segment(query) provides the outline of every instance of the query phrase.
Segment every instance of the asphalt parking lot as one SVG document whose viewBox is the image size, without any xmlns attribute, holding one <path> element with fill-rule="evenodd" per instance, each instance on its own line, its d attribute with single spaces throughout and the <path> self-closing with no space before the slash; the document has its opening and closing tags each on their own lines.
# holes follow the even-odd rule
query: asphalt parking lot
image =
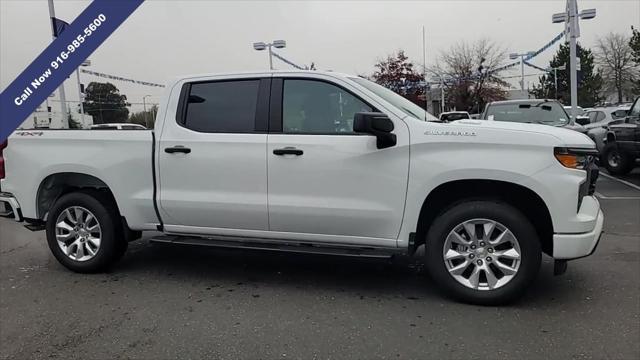
<svg viewBox="0 0 640 360">
<path fill-rule="evenodd" d="M 605 233 L 595 255 L 570 263 L 566 275 L 554 278 L 550 259 L 545 259 L 538 280 L 522 301 L 507 307 L 482 307 L 459 304 L 443 298 L 423 272 L 419 259 L 399 259 L 394 261 L 236 251 L 207 248 L 150 244 L 145 240 L 132 243 L 125 258 L 111 273 L 92 275 L 72 274 L 56 262 L 48 251 L 43 232 L 32 232 L 7 219 L 0 219 L 0 359 L 213 358 L 282 358 L 305 359 L 317 358 L 482 359 L 509 358 L 534 359 L 640 359 L 640 172 L 624 177 L 625 183 L 604 176 L 599 180 L 598 193 L 606 215 Z"/>
</svg>

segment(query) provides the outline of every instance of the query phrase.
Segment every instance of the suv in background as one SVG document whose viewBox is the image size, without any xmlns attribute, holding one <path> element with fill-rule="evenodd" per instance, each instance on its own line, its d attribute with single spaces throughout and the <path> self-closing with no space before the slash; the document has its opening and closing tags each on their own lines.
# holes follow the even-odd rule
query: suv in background
<svg viewBox="0 0 640 360">
<path fill-rule="evenodd" d="M 605 139 L 606 144 L 601 155 L 601 161 L 611 174 L 622 175 L 630 172 L 633 168 L 637 166 L 637 161 L 640 157 L 640 97 L 637 97 L 623 123 L 622 122 L 609 124 Z"/>
<path fill-rule="evenodd" d="M 541 99 L 523 99 L 517 100 L 498 101 L 487 104 L 481 118 L 483 120 L 541 124 L 562 127 L 580 132 L 585 133 L 584 127 L 571 121 L 571 117 L 560 103 L 555 100 Z"/>
</svg>

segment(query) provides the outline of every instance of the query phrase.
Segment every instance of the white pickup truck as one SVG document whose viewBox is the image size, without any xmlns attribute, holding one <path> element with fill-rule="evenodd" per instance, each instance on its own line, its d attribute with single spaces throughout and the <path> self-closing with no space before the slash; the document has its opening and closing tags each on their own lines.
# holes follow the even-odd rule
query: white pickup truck
<svg viewBox="0 0 640 360">
<path fill-rule="evenodd" d="M 8 204 L 16 220 L 29 222 L 32 228 L 44 227 L 52 254 L 66 267 L 77 272 L 99 272 L 114 264 L 126 251 L 127 242 L 140 237 L 142 231 L 162 231 L 153 241 L 216 246 L 377 257 L 414 253 L 424 244 L 427 270 L 441 288 L 461 301 L 483 304 L 501 304 L 518 298 L 537 275 L 543 252 L 555 259 L 557 274 L 566 270 L 566 260 L 587 256 L 595 250 L 603 228 L 603 214 L 593 193 L 598 170 L 593 166 L 594 144 L 587 136 L 573 131 L 541 125 L 466 120 L 449 123 L 429 122 L 436 119 L 408 100 L 364 78 L 331 72 L 304 71 L 300 72 L 258 72 L 184 77 L 168 84 L 153 131 L 31 130 L 14 132 L 1 156 L 3 163 L 0 200 Z"/>
</svg>

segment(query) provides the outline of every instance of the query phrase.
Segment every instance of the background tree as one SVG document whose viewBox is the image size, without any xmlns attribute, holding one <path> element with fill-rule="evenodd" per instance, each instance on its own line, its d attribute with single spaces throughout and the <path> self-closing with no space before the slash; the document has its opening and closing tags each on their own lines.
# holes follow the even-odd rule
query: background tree
<svg viewBox="0 0 640 360">
<path fill-rule="evenodd" d="M 118 89 L 113 84 L 109 83 L 92 82 L 85 88 L 85 100 L 83 104 L 85 112 L 92 116 L 94 124 L 126 122 L 128 118 L 129 111 L 126 107 L 131 105 L 127 101 L 126 95 L 121 95 Z"/>
<path fill-rule="evenodd" d="M 577 54 L 580 60 L 581 67 L 578 73 L 578 105 L 584 107 L 592 107 L 599 103 L 602 99 L 600 95 L 603 82 L 601 74 L 595 70 L 594 57 L 591 50 L 583 48 L 577 43 Z M 569 59 L 570 50 L 568 42 L 561 45 L 549 64 L 549 67 L 556 68 L 562 66 L 566 66 L 566 70 L 557 70 L 558 99 L 565 104 L 569 104 L 571 99 L 570 92 L 570 82 Z M 555 98 L 556 91 L 555 84 L 554 71 L 539 77 L 539 84 L 530 91 L 537 98 Z"/>
<path fill-rule="evenodd" d="M 155 123 L 155 115 L 157 114 L 158 106 L 154 104 L 151 108 L 146 111 L 137 112 L 132 114 L 129 118 L 128 122 L 142 125 L 148 128 L 153 128 Z"/>
<path fill-rule="evenodd" d="M 638 76 L 637 65 L 634 61 L 634 56 L 633 51 L 630 45 L 630 39 L 622 34 L 612 32 L 601 38 L 597 38 L 596 53 L 598 64 L 602 70 L 605 88 L 608 91 L 616 93 L 618 103 L 623 102 L 625 96 L 632 97 L 634 82 Z"/>
<path fill-rule="evenodd" d="M 446 91 L 446 102 L 458 110 L 464 110 L 476 113 L 480 112 L 488 102 L 506 99 L 508 83 L 500 79 L 498 71 L 488 71 L 499 67 L 506 57 L 506 50 L 488 39 L 483 39 L 473 43 L 461 42 L 453 46 L 448 50 L 440 54 L 435 67 L 429 71 L 444 79 Z"/>
<path fill-rule="evenodd" d="M 424 93 L 424 86 L 418 86 L 423 80 L 423 75 L 417 72 L 414 68 L 414 64 L 410 62 L 403 50 L 399 50 L 396 55 L 390 55 L 384 60 L 382 60 L 375 64 L 376 69 L 371 77 L 373 81 L 397 93 L 422 106 L 424 105 L 424 102 L 418 100 L 418 96 Z"/>
</svg>

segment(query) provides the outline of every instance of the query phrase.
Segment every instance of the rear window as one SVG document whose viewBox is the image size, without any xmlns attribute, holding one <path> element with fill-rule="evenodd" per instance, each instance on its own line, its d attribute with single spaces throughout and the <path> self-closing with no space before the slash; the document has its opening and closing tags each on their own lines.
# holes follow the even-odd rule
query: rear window
<svg viewBox="0 0 640 360">
<path fill-rule="evenodd" d="M 553 102 L 542 102 L 533 104 L 519 103 L 497 104 L 489 104 L 486 115 L 486 120 L 527 123 L 535 123 L 551 125 L 563 125 L 568 123 L 568 115 L 560 104 Z"/>
<path fill-rule="evenodd" d="M 238 133 L 253 132 L 255 127 L 255 120 L 259 86 L 260 80 L 241 80 L 239 81 L 227 81 L 196 83 L 192 84 L 187 100 L 184 126 L 189 129 L 200 132 L 217 133 Z"/>
</svg>

